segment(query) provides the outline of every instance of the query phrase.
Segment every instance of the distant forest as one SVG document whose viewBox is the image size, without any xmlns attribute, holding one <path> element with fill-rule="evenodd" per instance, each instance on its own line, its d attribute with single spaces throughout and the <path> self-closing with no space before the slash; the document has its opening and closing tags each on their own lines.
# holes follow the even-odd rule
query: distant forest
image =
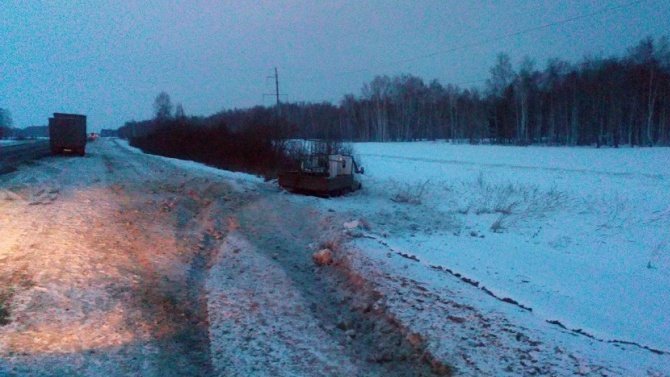
<svg viewBox="0 0 670 377">
<path fill-rule="evenodd" d="M 448 139 L 472 143 L 567 145 L 647 146 L 670 145 L 670 44 L 666 36 L 658 40 L 648 37 L 629 49 L 620 57 L 586 57 L 576 64 L 552 58 L 543 69 L 538 69 L 531 58 L 525 58 L 515 70 L 508 55 L 499 53 L 483 89 L 467 89 L 451 84 L 445 86 L 436 80 L 427 83 L 414 75 L 377 76 L 363 86 L 360 95 L 346 94 L 339 103 L 283 103 L 277 108 L 258 107 L 223 111 L 208 117 L 185 117 L 183 109 L 173 114 L 168 95 L 168 108 L 156 109 L 156 119 L 138 122 L 128 122 L 120 130 L 121 135 L 129 138 L 146 136 L 160 128 L 162 124 L 178 121 L 184 126 L 213 129 L 222 128 L 237 133 L 262 119 L 277 126 L 275 137 L 296 138 L 323 138 L 348 141 L 402 141 Z"/>
</svg>

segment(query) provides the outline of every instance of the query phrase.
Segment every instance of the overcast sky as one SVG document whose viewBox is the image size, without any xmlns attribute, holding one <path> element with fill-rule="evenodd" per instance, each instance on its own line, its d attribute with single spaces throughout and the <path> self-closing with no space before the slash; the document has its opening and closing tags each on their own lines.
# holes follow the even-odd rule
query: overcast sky
<svg viewBox="0 0 670 377">
<path fill-rule="evenodd" d="M 181 102 L 188 115 L 208 115 L 225 108 L 271 105 L 273 100 L 262 95 L 274 91 L 274 83 L 267 78 L 275 66 L 279 69 L 280 90 L 288 101 L 339 101 L 345 93 L 359 94 L 363 83 L 380 74 L 412 73 L 425 79 L 480 87 L 497 53 L 506 51 L 517 65 L 525 54 L 533 58 L 541 68 L 550 56 L 576 61 L 586 54 L 618 55 L 647 35 L 657 37 L 670 34 L 670 1 L 576 0 L 497 1 L 449 0 L 368 1 L 364 0 L 254 1 L 196 1 L 104 0 L 78 1 L 1 0 L 0 5 L 0 107 L 10 109 L 17 127 L 45 124 L 52 112 L 75 112 L 89 115 L 89 129 L 117 128 L 126 121 L 151 118 L 153 98 L 162 90 L 169 93 L 174 104 Z M 585 15 L 589 16 L 501 39 L 516 32 Z M 593 14 L 622 4 L 623 8 Z"/>
</svg>

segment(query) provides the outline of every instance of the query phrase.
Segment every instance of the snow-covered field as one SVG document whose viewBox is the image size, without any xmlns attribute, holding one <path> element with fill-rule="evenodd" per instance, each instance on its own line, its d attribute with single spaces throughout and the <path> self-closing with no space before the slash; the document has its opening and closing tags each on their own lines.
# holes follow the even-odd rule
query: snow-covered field
<svg viewBox="0 0 670 377">
<path fill-rule="evenodd" d="M 354 147 L 367 174 L 361 178 L 365 190 L 347 197 L 320 202 L 326 207 L 345 209 L 370 224 L 369 236 L 357 241 L 361 249 L 381 258 L 380 248 L 414 257 L 427 270 L 447 270 L 502 300 L 517 302 L 527 314 L 564 333 L 569 328 L 576 336 L 608 345 L 598 358 L 620 357 L 615 350 L 628 347 L 655 354 L 665 353 L 664 364 L 654 366 L 668 374 L 670 369 L 667 358 L 670 346 L 670 148 L 612 149 L 451 145 L 443 142 L 418 142 L 414 143 L 359 143 Z M 419 274 L 425 282 L 437 285 L 433 273 Z M 401 257 L 397 264 L 407 264 Z"/>
</svg>

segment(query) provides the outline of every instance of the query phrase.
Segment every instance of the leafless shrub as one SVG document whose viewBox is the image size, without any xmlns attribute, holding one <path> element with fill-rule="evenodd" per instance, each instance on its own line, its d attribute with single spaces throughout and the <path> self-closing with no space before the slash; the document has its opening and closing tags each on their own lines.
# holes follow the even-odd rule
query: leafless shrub
<svg viewBox="0 0 670 377">
<path fill-rule="evenodd" d="M 464 215 L 468 214 L 470 210 L 470 206 L 468 205 L 466 206 L 457 208 L 456 211 L 458 213 L 462 215 Z"/>
<path fill-rule="evenodd" d="M 469 206 L 475 209 L 476 215 L 498 213 L 508 215 L 512 214 L 514 208 L 519 206 L 520 199 L 523 195 L 519 188 L 510 184 L 504 185 L 489 184 L 482 181 L 480 176 L 477 181 L 476 186 L 479 190 L 474 197 Z"/>
<path fill-rule="evenodd" d="M 513 213 L 513 209 L 519 205 L 519 202 L 515 201 L 511 202 L 503 202 L 497 203 L 497 204 L 494 208 L 494 212 L 499 213 L 505 215 L 510 215 Z"/>
<path fill-rule="evenodd" d="M 647 264 L 647 268 L 652 269 L 658 269 L 665 273 L 670 273 L 670 254 L 667 241 L 661 241 L 655 245 L 651 252 L 650 258 Z"/>
<path fill-rule="evenodd" d="M 626 198 L 620 197 L 617 193 L 613 199 L 605 200 L 600 200 L 592 206 L 591 211 L 601 214 L 605 219 L 598 227 L 599 230 L 620 230 L 628 223 L 627 214 L 630 212 L 626 210 L 627 206 L 631 205 Z"/>
<path fill-rule="evenodd" d="M 480 171 L 477 177 L 476 182 L 477 186 L 481 188 L 485 187 L 486 185 L 486 181 L 485 183 L 483 172 Z"/>
<path fill-rule="evenodd" d="M 560 192 L 553 188 L 547 191 L 542 190 L 535 186 L 528 186 L 516 184 L 497 184 L 484 182 L 479 177 L 476 186 L 477 190 L 472 193 L 468 207 L 473 208 L 476 214 L 493 214 L 512 215 L 521 213 L 525 213 L 535 215 L 560 208 L 566 199 L 565 194 Z"/>
<path fill-rule="evenodd" d="M 504 183 L 495 183 L 487 181 L 481 172 L 473 183 L 463 185 L 460 190 L 456 190 L 452 204 L 456 208 L 455 213 L 466 214 L 472 211 L 475 215 L 499 215 L 491 226 L 491 230 L 495 232 L 501 232 L 516 222 L 525 219 L 543 217 L 549 212 L 559 209 L 565 206 L 567 198 L 565 194 L 553 188 L 548 190 L 530 185 Z"/>
<path fill-rule="evenodd" d="M 502 233 L 502 232 L 505 228 L 503 222 L 507 216 L 503 214 L 504 215 L 501 215 L 494 221 L 490 227 L 490 230 L 496 233 Z"/>
<path fill-rule="evenodd" d="M 422 204 L 423 197 L 427 191 L 427 188 L 430 182 L 431 181 L 427 180 L 421 183 L 411 184 L 404 184 L 400 186 L 390 199 L 393 201 L 399 203 L 411 204 L 416 205 Z"/>
<path fill-rule="evenodd" d="M 370 231 L 371 230 L 371 226 L 369 222 L 366 219 L 362 218 L 358 220 L 361 228 L 366 231 Z"/>
</svg>

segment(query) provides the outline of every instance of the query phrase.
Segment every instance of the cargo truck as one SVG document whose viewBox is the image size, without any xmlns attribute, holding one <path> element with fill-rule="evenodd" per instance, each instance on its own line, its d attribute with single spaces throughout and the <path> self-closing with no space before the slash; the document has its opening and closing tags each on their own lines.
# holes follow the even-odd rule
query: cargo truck
<svg viewBox="0 0 670 377">
<path fill-rule="evenodd" d="M 85 150 L 87 139 L 86 120 L 86 116 L 77 114 L 54 113 L 52 118 L 49 118 L 49 132 L 51 152 L 54 154 L 67 153 L 77 154 L 81 156 L 85 156 Z"/>
</svg>

